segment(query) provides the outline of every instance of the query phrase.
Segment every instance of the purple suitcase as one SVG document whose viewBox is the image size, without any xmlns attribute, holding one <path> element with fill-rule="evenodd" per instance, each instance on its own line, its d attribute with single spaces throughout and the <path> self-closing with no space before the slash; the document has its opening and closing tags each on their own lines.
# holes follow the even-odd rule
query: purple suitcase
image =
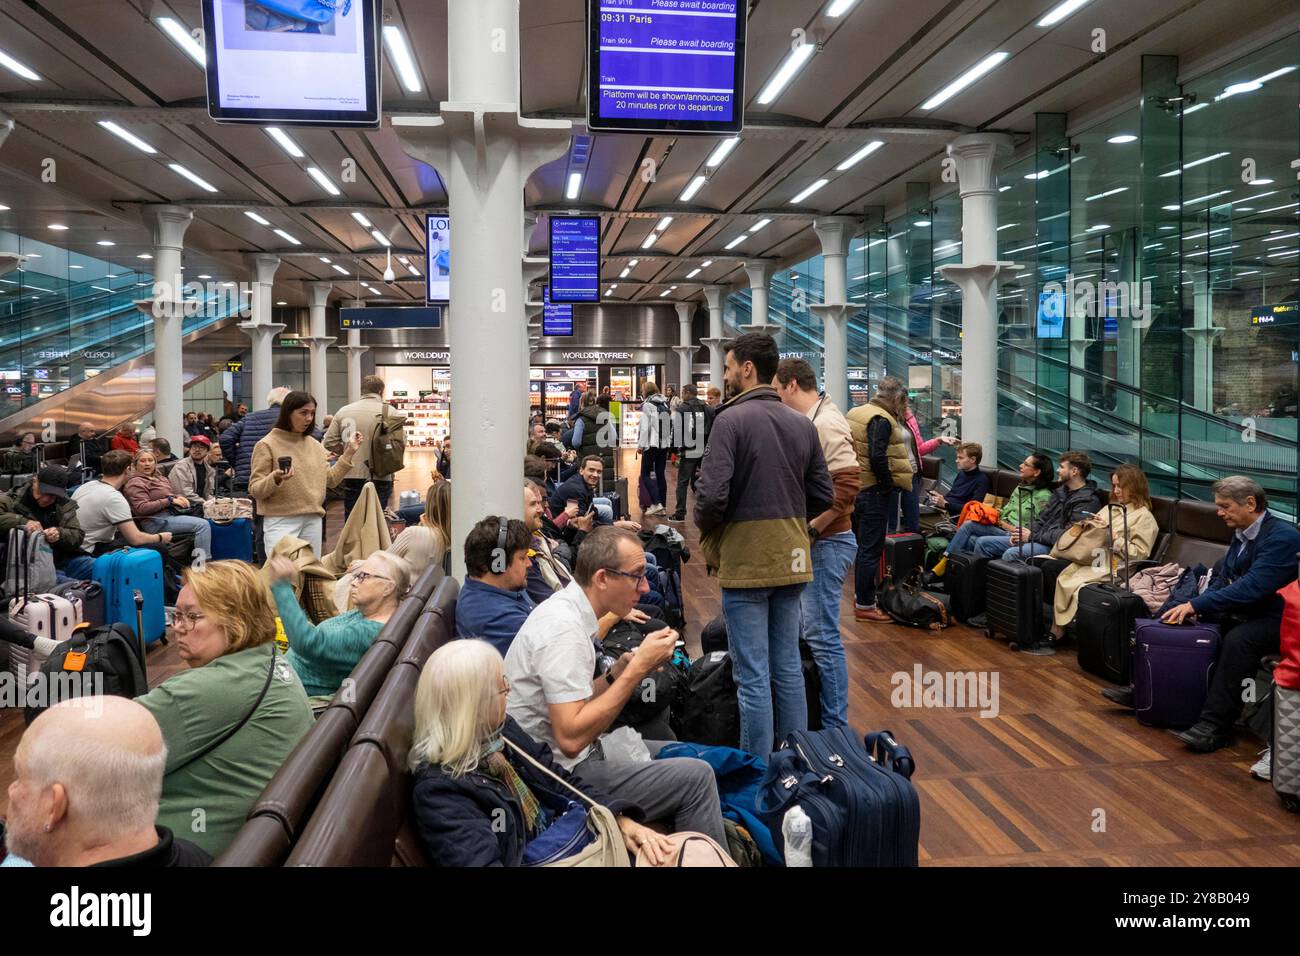
<svg viewBox="0 0 1300 956">
<path fill-rule="evenodd" d="M 1135 622 L 1133 673 L 1136 714 L 1140 722 L 1152 726 L 1183 729 L 1197 722 L 1205 701 L 1221 641 L 1220 629 L 1214 624 L 1167 625 L 1156 619 L 1140 619 Z"/>
</svg>

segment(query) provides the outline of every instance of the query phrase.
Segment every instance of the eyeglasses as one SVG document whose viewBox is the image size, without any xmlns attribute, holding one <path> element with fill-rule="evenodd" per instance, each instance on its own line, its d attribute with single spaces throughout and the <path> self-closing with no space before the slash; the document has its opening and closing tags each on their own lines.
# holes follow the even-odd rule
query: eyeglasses
<svg viewBox="0 0 1300 956">
<path fill-rule="evenodd" d="M 376 579 L 391 582 L 391 579 L 381 575 L 363 571 L 359 571 L 354 574 L 354 579 L 358 584 L 370 579 Z"/>
<path fill-rule="evenodd" d="M 609 568 L 603 569 L 608 573 L 623 577 L 638 583 L 644 580 L 648 580 L 648 576 L 645 569 L 639 572 L 630 572 Z"/>
<path fill-rule="evenodd" d="M 184 620 L 187 624 L 187 629 L 196 626 L 198 622 L 205 619 L 206 615 L 200 613 L 184 611 L 177 609 L 174 614 L 173 619 L 173 627 L 178 626 Z"/>
</svg>

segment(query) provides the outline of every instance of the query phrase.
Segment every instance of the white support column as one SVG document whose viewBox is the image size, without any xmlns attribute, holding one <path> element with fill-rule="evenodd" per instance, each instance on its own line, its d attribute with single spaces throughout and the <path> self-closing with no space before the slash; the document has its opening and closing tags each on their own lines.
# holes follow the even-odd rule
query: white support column
<svg viewBox="0 0 1300 956">
<path fill-rule="evenodd" d="M 1214 325 L 1213 308 L 1213 290 L 1205 270 L 1199 269 L 1192 272 L 1193 290 L 1193 327 L 1182 330 L 1193 342 L 1193 356 L 1192 379 L 1193 385 L 1192 404 L 1196 409 L 1207 412 L 1212 411 L 1214 376 L 1214 347 L 1217 340 L 1226 330 Z"/>
<path fill-rule="evenodd" d="M 693 358 L 696 348 L 692 342 L 692 326 L 696 305 L 694 301 L 674 303 L 679 320 L 679 345 L 672 347 L 679 359 L 679 395 L 682 387 L 693 382 L 692 371 Z"/>
<path fill-rule="evenodd" d="M 150 308 L 154 326 L 154 365 L 155 373 L 154 426 L 159 436 L 165 438 L 175 450 L 182 447 L 184 437 L 182 335 L 185 309 L 181 303 L 184 281 L 181 269 L 184 236 L 193 219 L 192 211 L 184 207 L 169 205 L 148 205 L 143 212 L 145 222 L 152 232 L 155 280 Z"/>
<path fill-rule="evenodd" d="M 340 347 L 347 357 L 347 403 L 360 401 L 361 391 L 362 370 L 361 366 L 362 356 L 370 347 L 361 344 L 361 334 L 359 329 L 348 329 L 346 344 Z M 363 308 L 366 304 L 361 300 L 352 300 L 347 303 L 347 308 Z"/>
<path fill-rule="evenodd" d="M 824 359 L 823 370 L 823 384 L 825 392 L 843 411 L 849 408 L 847 369 L 847 324 L 849 316 L 857 309 L 847 301 L 847 258 L 848 246 L 854 230 L 861 223 L 853 217 L 823 217 L 814 221 L 814 229 L 821 243 L 823 259 L 823 303 L 810 305 L 810 310 L 823 320 Z"/>
<path fill-rule="evenodd" d="M 709 335 L 700 342 L 709 349 L 709 365 L 710 385 L 719 389 L 723 394 L 723 401 L 728 399 L 724 385 L 724 371 L 725 355 L 722 345 L 725 340 L 723 325 L 723 306 L 730 290 L 727 286 L 711 285 L 703 288 L 709 313 Z"/>
<path fill-rule="evenodd" d="M 15 121 L 11 115 L 0 111 L 0 148 L 2 148 L 6 139 L 13 130 L 15 126 Z"/>
<path fill-rule="evenodd" d="M 309 306 L 309 322 L 310 336 L 305 339 L 310 347 L 310 390 L 323 412 L 331 412 L 335 409 L 329 405 L 328 384 L 328 348 L 336 341 L 336 337 L 326 336 L 326 310 L 333 283 L 329 282 L 306 283 Z"/>
<path fill-rule="evenodd" d="M 500 246 L 504 236 L 518 242 L 524 227 L 523 188 L 533 170 L 566 154 L 570 141 L 570 122 L 531 119 L 520 116 L 519 0 L 447 0 L 448 101 L 441 103 L 439 116 L 394 116 L 393 123 L 407 153 L 436 168 L 448 186 L 450 219 L 458 225 L 452 233 L 452 259 L 463 264 L 451 274 L 451 297 L 456 310 L 448 325 L 451 351 L 453 406 L 451 429 L 459 461 L 472 462 L 476 477 L 466 492 L 452 498 L 452 541 L 462 541 L 483 514 L 522 515 L 522 465 L 526 442 L 527 402 L 519 399 L 529 382 L 526 350 L 511 346 L 526 323 L 519 251 Z M 453 574 L 464 575 L 463 555 L 453 548 Z"/>
<path fill-rule="evenodd" d="M 744 268 L 750 283 L 751 299 L 751 322 L 741 326 L 742 331 L 751 332 L 774 332 L 769 328 L 770 320 L 769 293 L 770 281 L 776 269 L 776 263 L 771 260 L 755 260 L 744 263 Z"/>
<path fill-rule="evenodd" d="M 962 439 L 982 444 L 986 462 L 997 465 L 997 340 L 995 290 L 998 272 L 1014 263 L 997 261 L 997 194 L 995 173 L 998 163 L 1012 152 L 1012 140 L 1008 135 L 981 133 L 961 136 L 947 147 L 948 155 L 955 158 L 962 205 L 963 264 L 939 267 L 942 275 L 959 286 L 962 296 Z"/>
<path fill-rule="evenodd" d="M 238 326 L 252 340 L 251 367 L 251 407 L 255 410 L 266 409 L 267 395 L 273 386 L 273 342 L 276 335 L 285 328 L 284 323 L 272 323 L 272 288 L 275 274 L 281 262 L 278 256 L 271 254 L 251 254 L 245 257 L 253 287 L 251 321 L 242 323 Z"/>
</svg>

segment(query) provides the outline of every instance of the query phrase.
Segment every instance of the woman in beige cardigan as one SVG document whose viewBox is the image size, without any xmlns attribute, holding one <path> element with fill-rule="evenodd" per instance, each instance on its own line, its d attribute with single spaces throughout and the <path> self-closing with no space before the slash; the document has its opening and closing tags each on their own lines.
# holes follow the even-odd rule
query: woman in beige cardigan
<svg viewBox="0 0 1300 956">
<path fill-rule="evenodd" d="M 1084 585 L 1109 580 L 1112 568 L 1122 577 L 1124 564 L 1149 558 L 1160 531 L 1152 511 L 1148 482 L 1143 472 L 1134 464 L 1122 464 L 1111 476 L 1112 488 L 1109 501 L 1113 505 L 1126 505 L 1127 512 L 1117 507 L 1108 508 L 1112 546 L 1107 561 L 1082 564 L 1071 564 L 1058 576 L 1054 598 L 1054 621 L 1051 635 L 1059 640 L 1077 612 L 1079 591 Z"/>
<path fill-rule="evenodd" d="M 322 523 L 326 490 L 336 486 L 348 475 L 356 452 L 363 440 L 361 432 L 356 432 L 334 465 L 330 466 L 326 450 L 312 435 L 317 407 L 315 399 L 305 391 L 293 391 L 284 398 L 276 425 L 254 446 L 248 492 L 256 501 L 258 513 L 262 515 L 265 553 L 269 556 L 280 538 L 291 535 L 308 542 L 319 557 L 322 552 Z"/>
</svg>

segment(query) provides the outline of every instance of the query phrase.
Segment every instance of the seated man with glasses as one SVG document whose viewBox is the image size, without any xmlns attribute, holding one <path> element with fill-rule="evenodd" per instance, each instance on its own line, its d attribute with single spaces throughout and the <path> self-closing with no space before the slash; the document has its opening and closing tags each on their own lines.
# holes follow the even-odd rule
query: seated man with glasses
<svg viewBox="0 0 1300 956">
<path fill-rule="evenodd" d="M 371 645 L 407 593 L 410 581 L 409 565 L 403 558 L 386 551 L 377 551 L 370 556 L 354 574 L 351 585 L 353 610 L 313 625 L 299 602 L 293 585 L 297 572 L 294 562 L 282 556 L 273 556 L 267 565 L 272 595 L 289 644 L 286 658 L 300 679 L 316 710 L 327 704 Z"/>
<path fill-rule="evenodd" d="M 488 641 L 503 657 L 535 606 L 527 591 L 532 536 L 524 521 L 488 517 L 478 522 L 466 538 L 464 549 L 466 576 L 457 600 L 455 619 L 455 633 L 457 638 L 477 638 Z"/>
<path fill-rule="evenodd" d="M 674 830 L 703 832 L 725 846 L 726 839 L 714 775 L 708 764 L 691 758 L 649 759 L 668 742 L 646 741 L 628 727 L 606 734 L 633 694 L 642 692 L 642 682 L 672 656 L 679 635 L 668 627 L 646 636 L 635 652 L 623 655 L 604 673 L 595 677 L 600 640 L 614 623 L 628 614 L 647 589 L 645 554 L 639 536 L 623 528 L 600 527 L 587 536 L 576 560 L 571 583 L 536 607 L 520 629 L 506 654 L 505 673 L 511 687 L 507 710 L 529 736 L 552 747 L 556 762 L 600 790 L 641 807 L 648 820 L 671 820 Z"/>
</svg>

